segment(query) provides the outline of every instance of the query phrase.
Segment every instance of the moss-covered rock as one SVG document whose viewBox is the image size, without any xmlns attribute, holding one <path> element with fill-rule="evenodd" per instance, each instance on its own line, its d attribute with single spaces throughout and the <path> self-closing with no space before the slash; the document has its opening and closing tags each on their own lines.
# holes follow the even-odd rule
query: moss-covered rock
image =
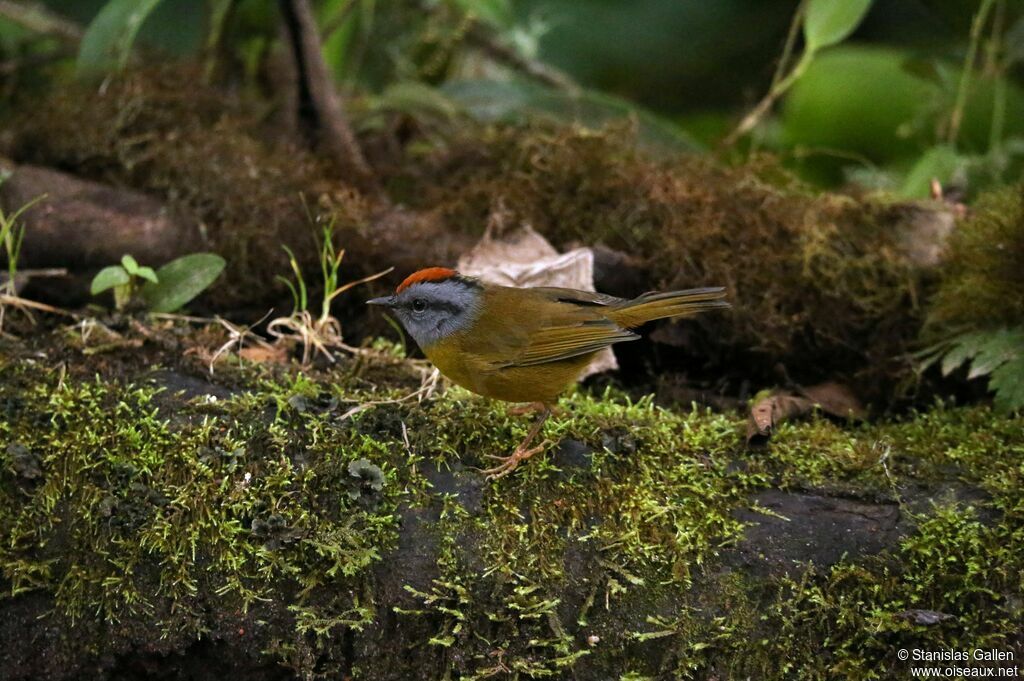
<svg viewBox="0 0 1024 681">
<path fill-rule="evenodd" d="M 972 208 L 972 214 L 953 235 L 949 242 L 947 261 L 943 269 L 942 281 L 931 304 L 930 317 L 934 325 L 945 330 L 987 329 L 1024 324 L 1024 184 L 997 189 L 982 196 Z"/>
<path fill-rule="evenodd" d="M 260 678 L 483 678 L 495 675 L 589 679 L 747 677 L 904 678 L 908 667 L 894 656 L 899 648 L 991 647 L 1022 652 L 1024 423 L 977 408 L 939 406 L 903 421 L 845 429 L 823 420 L 781 426 L 768 453 L 750 454 L 741 450 L 742 418 L 699 411 L 674 412 L 612 392 L 568 396 L 544 433 L 558 444 L 504 480 L 486 483 L 474 468 L 511 448 L 528 423 L 456 388 L 420 403 L 405 399 L 420 383 L 413 368 L 379 354 L 312 371 L 221 363 L 212 382 L 196 362 L 152 347 L 84 357 L 58 337 L 36 336 L 31 347 L 5 340 L 0 362 L 0 620 L 0 662 L 7 678 L 123 677 L 155 665 L 170 675 L 208 657 L 207 671 L 247 669 Z M 917 619 L 917 610 L 951 615 L 930 626 Z"/>
</svg>

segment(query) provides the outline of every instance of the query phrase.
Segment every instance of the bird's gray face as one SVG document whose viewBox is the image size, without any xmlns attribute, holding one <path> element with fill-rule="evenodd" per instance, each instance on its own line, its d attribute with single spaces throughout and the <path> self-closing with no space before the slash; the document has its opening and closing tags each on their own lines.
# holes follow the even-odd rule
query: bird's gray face
<svg viewBox="0 0 1024 681">
<path fill-rule="evenodd" d="M 421 348 L 425 349 L 456 332 L 468 328 L 478 316 L 481 303 L 481 289 L 475 281 L 463 279 L 450 279 L 438 282 L 425 282 L 414 284 L 391 296 L 369 300 L 368 304 L 385 306 L 390 309 Z"/>
</svg>

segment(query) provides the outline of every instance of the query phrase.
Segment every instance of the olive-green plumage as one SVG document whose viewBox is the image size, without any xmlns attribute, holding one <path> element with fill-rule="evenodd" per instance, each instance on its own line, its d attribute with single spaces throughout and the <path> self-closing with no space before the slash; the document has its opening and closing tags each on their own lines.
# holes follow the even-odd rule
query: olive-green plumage
<svg viewBox="0 0 1024 681">
<path fill-rule="evenodd" d="M 661 318 L 689 316 L 704 310 L 727 307 L 722 289 L 710 288 L 645 295 L 630 301 L 596 293 L 557 288 L 518 288 L 484 285 L 482 291 L 480 311 L 472 325 L 422 349 L 428 358 L 446 376 L 459 385 L 484 396 L 514 402 L 553 402 L 564 389 L 575 381 L 597 352 L 615 343 L 636 340 L 640 336 L 628 330 Z"/>
<path fill-rule="evenodd" d="M 514 471 L 520 462 L 543 450 L 547 443 L 529 447 L 538 436 L 558 395 L 576 380 L 597 352 L 611 345 L 640 338 L 630 330 L 652 320 L 693 315 L 701 311 L 728 307 L 723 288 L 706 288 L 644 295 L 628 300 L 591 292 L 549 287 L 517 288 L 485 284 L 446 268 L 434 267 L 415 272 L 398 286 L 393 296 L 370 300 L 371 304 L 386 306 L 393 311 L 441 373 L 458 384 L 480 395 L 505 401 L 541 403 L 542 411 L 522 443 L 507 457 L 493 456 L 501 463 L 483 471 L 490 479 L 500 478 Z"/>
</svg>

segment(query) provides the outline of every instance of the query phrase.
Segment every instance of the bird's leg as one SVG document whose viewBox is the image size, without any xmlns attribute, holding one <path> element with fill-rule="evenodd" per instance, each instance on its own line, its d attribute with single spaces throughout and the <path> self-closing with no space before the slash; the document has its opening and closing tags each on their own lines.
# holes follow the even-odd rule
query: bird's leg
<svg viewBox="0 0 1024 681">
<path fill-rule="evenodd" d="M 541 413 L 531 428 L 525 439 L 509 457 L 490 456 L 500 462 L 497 466 L 482 471 L 490 480 L 499 479 L 515 470 L 519 463 L 544 450 L 551 443 L 547 440 L 535 447 L 529 448 L 530 444 L 539 434 L 545 422 L 552 412 L 551 407 L 545 404 Z"/>
<path fill-rule="evenodd" d="M 507 413 L 511 415 L 542 414 L 548 407 L 542 402 L 532 402 L 510 407 L 507 409 Z"/>
<path fill-rule="evenodd" d="M 543 402 L 531 402 L 509 407 L 506 412 L 510 415 L 516 415 L 518 416 L 530 414 L 540 414 L 546 411 L 550 411 L 551 415 L 559 415 L 564 412 L 561 408 L 547 405 Z"/>
</svg>

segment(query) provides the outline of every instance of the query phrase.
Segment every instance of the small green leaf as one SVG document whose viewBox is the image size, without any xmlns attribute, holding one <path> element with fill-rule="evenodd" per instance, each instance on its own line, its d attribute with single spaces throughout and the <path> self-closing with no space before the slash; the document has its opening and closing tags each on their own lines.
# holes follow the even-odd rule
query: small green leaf
<svg viewBox="0 0 1024 681">
<path fill-rule="evenodd" d="M 1018 329 L 1002 329 L 998 331 L 986 334 L 983 342 L 979 344 L 977 352 L 973 360 L 969 378 L 990 374 L 996 369 L 1024 353 L 1024 330 Z"/>
<path fill-rule="evenodd" d="M 975 334 L 965 334 L 956 340 L 952 348 L 942 357 L 941 370 L 943 376 L 947 376 L 963 365 L 964 362 L 971 358 L 977 353 L 977 349 L 979 342 Z"/>
<path fill-rule="evenodd" d="M 91 295 L 96 295 L 116 286 L 122 286 L 128 284 L 131 279 L 125 269 L 119 265 L 115 265 L 106 267 L 96 274 L 91 283 L 90 290 Z"/>
<path fill-rule="evenodd" d="M 972 332 L 961 335 L 952 342 L 951 348 L 942 359 L 943 374 L 948 375 L 970 358 L 971 364 L 968 379 L 989 375 L 988 388 L 995 393 L 994 405 L 999 411 L 1010 412 L 1024 409 L 1024 327 L 1013 328 Z"/>
<path fill-rule="evenodd" d="M 988 387 L 996 393 L 994 403 L 996 409 L 1005 412 L 1024 410 L 1024 349 L 1014 360 L 1005 363 L 992 372 Z"/>
<path fill-rule="evenodd" d="M 129 275 L 136 276 L 138 275 L 139 267 L 138 263 L 133 256 L 126 254 L 121 258 L 121 265 Z"/>
<path fill-rule="evenodd" d="M 123 68 L 127 63 L 135 38 L 144 21 L 161 0 L 108 0 L 90 24 L 81 41 L 76 66 L 77 76 L 92 76 Z"/>
<path fill-rule="evenodd" d="M 147 280 L 155 284 L 159 281 L 157 276 L 154 270 L 146 265 L 138 268 L 134 273 L 134 275 Z"/>
<path fill-rule="evenodd" d="M 809 0 L 804 21 L 805 52 L 813 53 L 821 49 L 841 42 L 853 32 L 864 18 L 871 6 L 873 0 Z"/>
<path fill-rule="evenodd" d="M 148 309 L 154 312 L 172 312 L 181 308 L 213 283 L 227 264 L 220 256 L 210 253 L 201 253 L 181 257 L 161 267 L 156 273 L 158 279 L 157 283 L 149 282 L 142 287 L 141 293 L 147 304 Z"/>
<path fill-rule="evenodd" d="M 370 101 L 374 112 L 393 112 L 417 115 L 434 115 L 447 120 L 454 119 L 458 112 L 455 102 L 438 89 L 424 83 L 415 81 L 400 81 L 389 86 L 379 95 Z"/>
<path fill-rule="evenodd" d="M 960 156 L 953 147 L 946 145 L 937 145 L 926 151 L 917 161 L 907 174 L 899 194 L 906 198 L 928 198 L 931 194 L 931 183 L 933 179 L 938 181 L 944 186 L 948 184 L 965 165 L 965 159 Z"/>
</svg>

